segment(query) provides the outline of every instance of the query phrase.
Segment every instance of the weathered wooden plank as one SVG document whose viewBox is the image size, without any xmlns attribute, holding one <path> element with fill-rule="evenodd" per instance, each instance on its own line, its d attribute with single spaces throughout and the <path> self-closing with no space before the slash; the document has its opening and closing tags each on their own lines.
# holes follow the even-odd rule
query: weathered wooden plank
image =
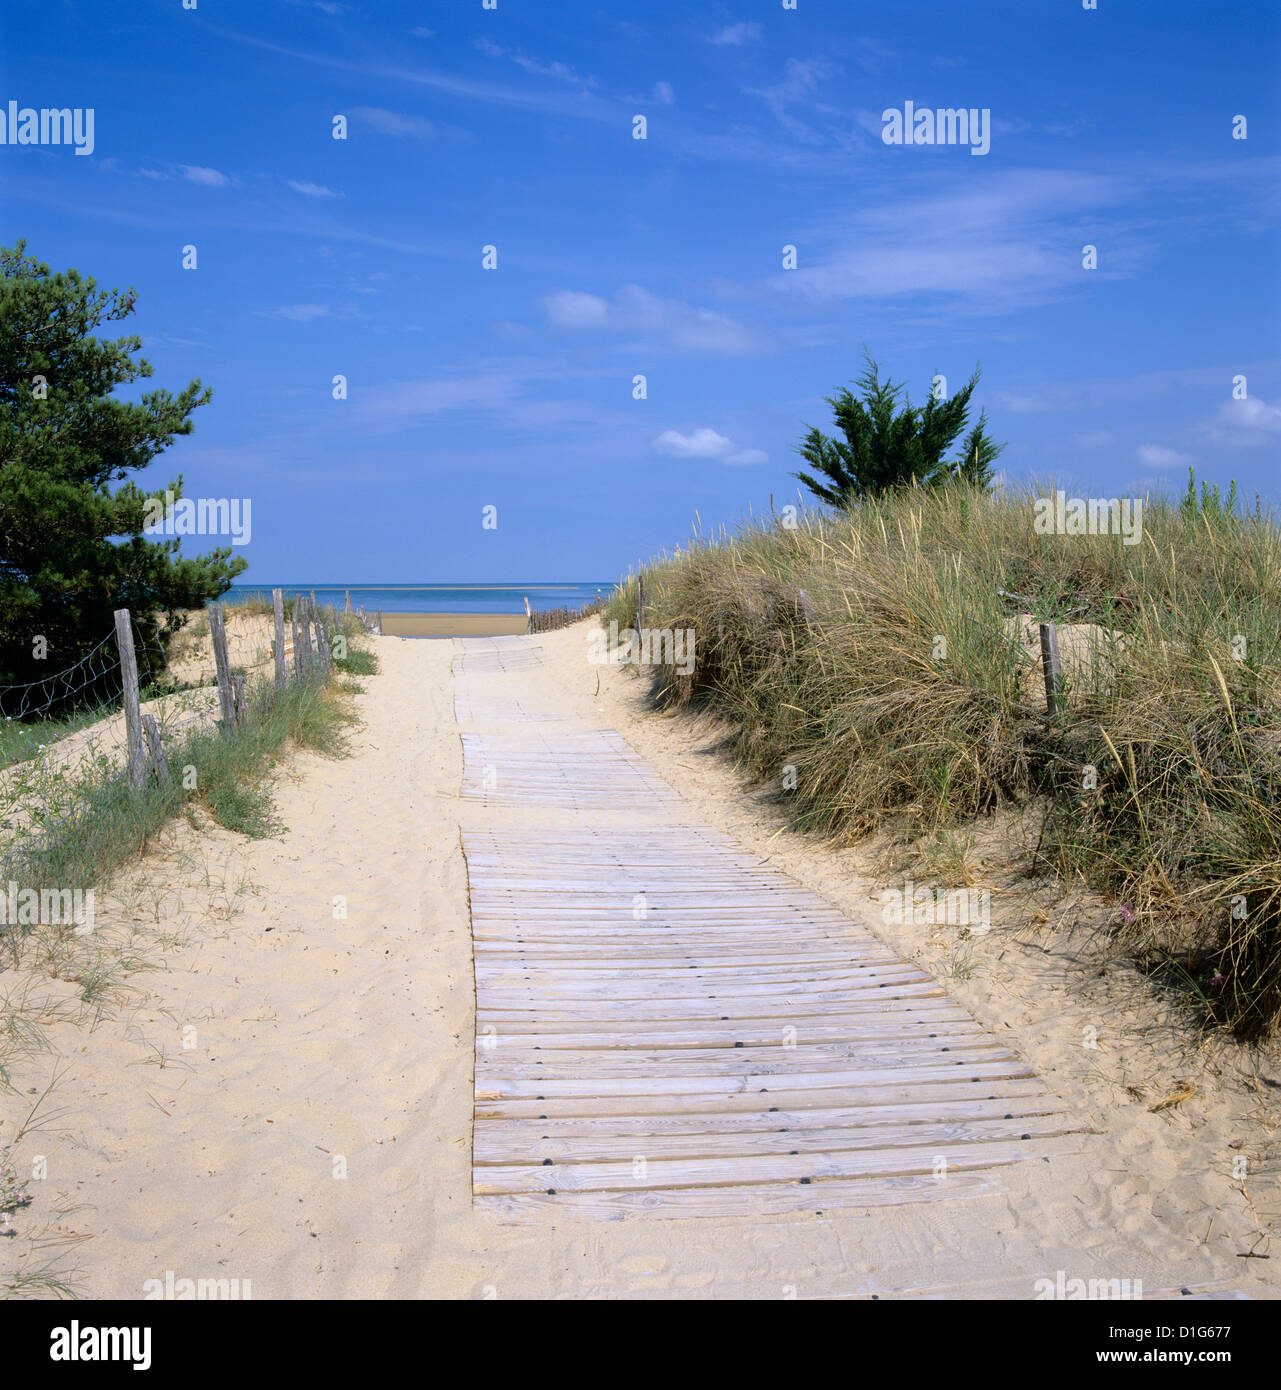
<svg viewBox="0 0 1281 1390">
<path fill-rule="evenodd" d="M 274 632 L 274 640 L 273 651 L 275 671 L 275 683 L 278 689 L 287 683 L 287 669 L 285 652 L 283 608 L 282 590 L 275 588 L 272 592 Z"/>
<path fill-rule="evenodd" d="M 879 1068 L 855 1067 L 800 1072 L 777 1076 L 767 1073 L 752 1073 L 730 1078 L 718 1074 L 629 1076 L 613 1077 L 607 1089 L 611 1096 L 658 1095 L 666 1097 L 720 1094 L 725 1090 L 749 1093 L 767 1093 L 773 1081 L 791 1088 L 820 1089 L 899 1084 L 914 1081 L 940 1081 L 953 1073 L 981 1079 L 1005 1079 L 1032 1076 L 1030 1069 L 1018 1059 L 989 1061 L 980 1060 Z M 476 1081 L 477 1098 L 492 1099 L 541 1096 L 567 1098 L 596 1095 L 602 1088 L 599 1079 L 593 1076 L 551 1074 L 537 1079 L 489 1073 Z"/>
<path fill-rule="evenodd" d="M 483 1005 L 484 1022 L 497 1024 L 538 1017 L 568 1022 L 628 1020 L 657 1021 L 691 1024 L 710 1020 L 726 1021 L 774 1018 L 785 1024 L 799 1016 L 816 1017 L 826 1015 L 847 1016 L 859 1007 L 866 1007 L 870 1016 L 878 1002 L 928 1004 L 946 997 L 939 985 L 900 986 L 890 990 L 865 992 L 863 996 L 843 997 L 828 1000 L 814 995 L 798 1005 L 781 998 L 758 997 L 736 1004 L 731 1001 L 688 999 L 659 1003 L 641 1003 L 631 1000 L 598 1001 L 571 1005 L 563 1002 L 556 1008 L 538 1007 L 535 1001 L 496 1004 L 488 1001 Z"/>
<path fill-rule="evenodd" d="M 135 788 L 141 787 L 146 777 L 146 762 L 139 699 L 139 677 L 132 628 L 132 618 L 128 608 L 114 611 L 115 632 L 121 673 L 122 697 L 126 734 L 126 773 L 129 784 Z"/>
<path fill-rule="evenodd" d="M 151 759 L 156 771 L 158 783 L 162 786 L 169 786 L 173 782 L 156 719 L 152 713 L 143 714 L 141 721 Z"/>
<path fill-rule="evenodd" d="M 962 1038 L 913 1038 L 904 1036 L 881 1042 L 853 1040 L 790 1042 L 777 1039 L 751 1046 L 739 1040 L 717 1047 L 661 1048 L 651 1046 L 604 1049 L 542 1048 L 539 1035 L 506 1035 L 497 1032 L 484 1037 L 476 1055 L 478 1071 L 510 1070 L 512 1075 L 538 1075 L 529 1067 L 580 1068 L 584 1073 L 598 1076 L 662 1074 L 665 1067 L 683 1074 L 692 1069 L 706 1068 L 709 1075 L 724 1075 L 729 1067 L 735 1075 L 819 1070 L 845 1059 L 857 1060 L 861 1066 L 876 1067 L 947 1058 L 954 1063 L 973 1059 L 1008 1060 L 1016 1056 L 989 1034 L 978 1032 Z"/>
<path fill-rule="evenodd" d="M 616 1161 L 495 1165 L 475 1169 L 474 1191 L 478 1194 L 628 1190 L 654 1190 L 750 1183 L 792 1183 L 808 1185 L 820 1179 L 905 1176 L 965 1171 L 1078 1152 L 1083 1142 L 1080 1135 L 1068 1135 L 1024 1141 L 942 1145 L 869 1151 L 864 1150 L 768 1155 L 737 1155 L 727 1158 Z"/>
<path fill-rule="evenodd" d="M 549 1105 L 546 1096 L 476 1096 L 476 1123 L 492 1118 L 529 1119 L 556 1114 L 566 1117 L 647 1116 L 657 1125 L 665 1117 L 688 1117 L 692 1115 L 750 1113 L 755 1115 L 829 1109 L 893 1106 L 908 1103 L 954 1102 L 962 1105 L 972 1099 L 1045 1098 L 1045 1086 L 1032 1074 L 1011 1078 L 971 1078 L 959 1072 L 946 1080 L 934 1078 L 910 1084 L 888 1079 L 883 1085 L 796 1088 L 791 1077 L 760 1093 L 729 1089 L 698 1095 L 613 1095 L 580 1096 Z"/>
<path fill-rule="evenodd" d="M 236 725 L 237 717 L 226 638 L 224 615 L 222 605 L 214 604 L 209 607 L 209 623 L 214 656 L 221 717 L 220 726 L 224 732 L 231 732 Z"/>
<path fill-rule="evenodd" d="M 758 1107 L 738 1111 L 701 1109 L 666 1114 L 544 1115 L 521 1117 L 490 1117 L 477 1133 L 477 1143 L 503 1144 L 507 1135 L 514 1142 L 527 1143 L 532 1133 L 538 1140 L 583 1137 L 626 1138 L 631 1142 L 648 1137 L 671 1135 L 773 1134 L 809 1130 L 858 1129 L 861 1133 L 936 1123 L 963 1123 L 1054 1117 L 1069 1114 L 1063 1104 L 1039 1089 L 1036 1093 L 947 1100 L 935 1098 L 878 1105 L 784 1109 Z"/>
<path fill-rule="evenodd" d="M 587 1161 L 677 1159 L 801 1154 L 933 1148 L 946 1156 L 970 1144 L 1023 1142 L 1067 1135 L 1079 1130 L 1079 1125 L 1061 1113 L 1011 1118 L 939 1120 L 928 1122 L 846 1128 L 830 1126 L 781 1126 L 772 1131 L 740 1130 L 719 1133 L 695 1132 L 620 1135 L 595 1132 L 567 1136 L 539 1134 L 540 1122 L 526 1126 L 523 1134 L 483 1127 L 474 1139 L 474 1161 L 478 1167 L 510 1165 L 543 1166 L 549 1157 L 555 1164 Z"/>
<path fill-rule="evenodd" d="M 580 1193 L 534 1193 L 475 1196 L 475 1209 L 499 1220 L 520 1221 L 550 1216 L 590 1221 L 665 1218 L 756 1216 L 905 1204 L 924 1201 L 959 1200 L 990 1195 L 1000 1189 L 996 1175 L 985 1173 L 950 1173 L 944 1181 L 918 1176 L 847 1181 L 825 1180 L 810 1184 L 728 1186 L 656 1191 L 619 1191 Z"/>
<path fill-rule="evenodd" d="M 677 1049 L 688 1047 L 736 1048 L 737 1043 L 764 1044 L 790 1039 L 803 1043 L 832 1042 L 890 1042 L 900 1038 L 961 1039 L 993 1036 L 972 1020 L 933 1022 L 925 1035 L 919 1023 L 910 1021 L 875 1023 L 828 1023 L 806 1020 L 799 1023 L 738 1021 L 731 1030 L 709 1026 L 679 1028 L 668 1024 L 626 1026 L 626 1022 L 574 1032 L 554 1031 L 555 1026 L 539 1020 L 517 1023 L 507 1022 L 494 1035 L 504 1046 L 509 1039 L 538 1044 L 543 1050 L 607 1050 L 646 1047 Z"/>
</svg>

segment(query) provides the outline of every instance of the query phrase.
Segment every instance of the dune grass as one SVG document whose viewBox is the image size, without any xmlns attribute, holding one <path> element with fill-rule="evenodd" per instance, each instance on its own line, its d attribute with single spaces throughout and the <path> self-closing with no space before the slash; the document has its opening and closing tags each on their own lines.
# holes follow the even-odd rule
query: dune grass
<svg viewBox="0 0 1281 1390">
<path fill-rule="evenodd" d="M 35 757 L 43 748 L 69 734 L 89 726 L 104 716 L 104 710 L 96 708 L 61 717 L 32 720 L 0 719 L 0 769 Z M 108 706 L 107 713 L 111 713 L 114 707 Z"/>
<path fill-rule="evenodd" d="M 0 881 L 76 890 L 100 887 L 117 869 L 141 856 L 152 837 L 175 815 L 204 812 L 223 827 L 257 839 L 280 830 L 266 780 L 271 767 L 288 746 L 309 748 L 334 757 L 345 751 L 344 731 L 353 721 L 349 682 L 327 681 L 316 671 L 277 690 L 271 677 L 263 676 L 247 690 L 248 719 L 233 730 L 198 725 L 165 745 L 172 781 L 164 786 L 152 775 L 142 787 L 131 787 L 118 760 L 101 756 L 71 771 L 60 769 L 26 779 L 25 819 L 0 842 Z M 354 642 L 356 624 L 339 624 L 347 644 L 347 656 L 334 664 L 339 670 L 369 675 L 377 669 L 376 655 Z M 22 934 L 10 926 L 4 934 L 15 957 Z"/>
<path fill-rule="evenodd" d="M 277 692 L 265 680 L 249 695 L 249 722 L 229 734 L 215 728 L 194 730 L 165 750 L 174 779 L 165 787 L 152 777 L 141 789 L 129 786 L 122 768 L 103 760 L 63 794 L 53 814 L 40 814 L 30 834 L 19 835 L 0 858 L 0 878 L 26 884 L 88 889 L 104 883 L 117 868 L 136 859 L 164 824 L 175 815 L 203 808 L 219 825 L 257 839 L 278 829 L 263 777 L 288 744 L 335 755 L 343 751 L 342 730 L 353 716 L 341 697 L 318 681 L 302 681 Z"/>
<path fill-rule="evenodd" d="M 1039 535 L 1034 529 L 1034 498 L 1052 495 L 1053 487 L 988 496 L 962 487 L 910 491 L 865 503 L 849 514 L 800 513 L 793 528 L 774 520 L 694 543 L 645 570 L 645 628 L 693 630 L 698 658 L 687 675 L 660 649 L 654 673 L 654 698 L 667 708 L 699 704 L 731 721 L 738 758 L 754 778 L 779 785 L 795 827 L 854 839 L 893 826 L 924 837 L 1037 794 L 1048 794 L 1039 863 L 1103 889 L 1116 905 L 1116 941 L 1156 968 L 1175 962 L 1197 989 L 1205 1016 L 1248 1039 L 1274 1032 L 1281 1021 L 1281 537 L 1275 518 L 1145 499 L 1140 543 L 1127 546 L 1120 535 Z M 1069 677 L 1067 711 L 1048 717 L 1043 690 L 1028 694 L 1038 666 L 1016 639 L 1018 612 L 1058 623 L 1085 624 L 1093 655 Z M 635 620 L 635 578 L 613 594 L 603 618 L 628 628 Z"/>
</svg>

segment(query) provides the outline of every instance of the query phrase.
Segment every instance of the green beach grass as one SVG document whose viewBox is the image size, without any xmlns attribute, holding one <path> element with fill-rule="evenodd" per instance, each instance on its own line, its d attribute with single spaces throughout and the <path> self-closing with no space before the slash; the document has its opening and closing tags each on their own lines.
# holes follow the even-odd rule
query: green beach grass
<svg viewBox="0 0 1281 1390">
<path fill-rule="evenodd" d="M 843 514 L 800 513 L 793 528 L 775 520 L 693 543 L 644 570 L 646 629 L 693 629 L 698 659 L 687 675 L 660 652 L 652 692 L 660 707 L 706 707 L 731 723 L 736 757 L 753 779 L 779 785 L 793 827 L 851 840 L 894 827 L 923 838 L 1040 794 L 1047 811 L 1037 858 L 1066 881 L 1083 880 L 1110 896 L 1117 944 L 1154 970 L 1176 966 L 1207 1020 L 1248 1039 L 1276 1032 L 1281 1016 L 1281 531 L 1272 515 L 1147 498 L 1138 545 L 1115 534 L 1037 534 L 1033 524 L 1037 487 L 988 495 L 958 486 L 886 496 Z M 1048 716 L 1037 664 L 1018 638 L 1018 613 L 1056 623 L 1087 652 L 1068 670 L 1066 711 Z M 628 628 L 635 620 L 636 580 L 617 588 L 603 617 Z"/>
</svg>

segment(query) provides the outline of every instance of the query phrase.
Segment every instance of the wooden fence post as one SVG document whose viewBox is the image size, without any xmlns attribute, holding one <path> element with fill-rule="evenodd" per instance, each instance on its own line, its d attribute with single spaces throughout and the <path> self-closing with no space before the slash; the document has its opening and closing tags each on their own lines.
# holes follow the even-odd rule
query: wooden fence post
<svg viewBox="0 0 1281 1390">
<path fill-rule="evenodd" d="M 534 629 L 532 609 L 527 595 L 524 599 L 524 606 L 527 619 L 526 634 L 532 633 Z"/>
<path fill-rule="evenodd" d="M 211 639 L 213 645 L 223 731 L 230 732 L 236 724 L 236 715 L 227 647 L 223 606 L 215 604 L 210 607 L 209 614 Z"/>
<path fill-rule="evenodd" d="M 638 633 L 643 632 L 644 585 L 643 575 L 638 575 L 637 582 L 637 592 L 635 625 Z"/>
<path fill-rule="evenodd" d="M 235 718 L 237 726 L 244 726 L 247 722 L 248 711 L 244 691 L 244 676 L 237 672 L 233 677 L 233 702 L 235 713 Z"/>
<path fill-rule="evenodd" d="M 142 721 L 147 743 L 160 785 L 169 786 L 172 780 L 166 757 L 156 721 L 153 715 L 149 713 L 142 716 Z"/>
<path fill-rule="evenodd" d="M 130 613 L 126 608 L 114 612 L 116 639 L 120 657 L 122 680 L 122 694 L 125 718 L 127 746 L 127 776 L 131 787 L 140 787 L 145 777 L 145 761 L 139 701 L 139 684 Z"/>
<path fill-rule="evenodd" d="M 302 652 L 298 621 L 299 610 L 298 605 L 299 601 L 296 596 L 292 603 L 291 614 L 294 666 L 295 679 L 301 676 L 303 670 L 302 661 Z"/>
<path fill-rule="evenodd" d="M 1062 679 L 1056 626 L 1052 623 L 1043 623 L 1039 625 L 1048 714 L 1054 716 L 1061 712 L 1062 704 Z"/>
<path fill-rule="evenodd" d="M 302 665 L 299 669 L 304 672 L 310 671 L 313 663 L 313 653 L 311 629 L 311 604 L 306 596 L 300 595 L 297 601 L 299 608 L 299 628 L 300 648 L 302 659 Z"/>
<path fill-rule="evenodd" d="M 275 679 L 277 688 L 283 687 L 287 679 L 287 670 L 284 649 L 284 628 L 282 591 L 278 588 L 272 590 L 275 638 L 274 656 L 275 660 Z"/>
<path fill-rule="evenodd" d="M 331 673 L 333 668 L 333 662 L 331 649 L 328 639 L 324 621 L 318 612 L 315 618 L 316 638 L 320 664 L 322 671 L 327 675 Z"/>
<path fill-rule="evenodd" d="M 351 604 L 350 591 L 345 589 L 345 605 L 344 612 L 351 613 Z"/>
<path fill-rule="evenodd" d="M 383 621 L 381 608 L 379 608 L 377 612 L 377 635 L 382 635 L 382 625 Z"/>
</svg>

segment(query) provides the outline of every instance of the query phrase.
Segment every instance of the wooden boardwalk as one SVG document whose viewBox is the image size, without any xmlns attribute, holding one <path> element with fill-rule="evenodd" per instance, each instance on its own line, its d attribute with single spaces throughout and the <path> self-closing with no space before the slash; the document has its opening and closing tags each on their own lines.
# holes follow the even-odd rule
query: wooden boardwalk
<svg viewBox="0 0 1281 1390">
<path fill-rule="evenodd" d="M 767 1214 L 954 1199 L 996 1191 L 1007 1166 L 1080 1149 L 1080 1130 L 1025 1063 L 946 995 L 939 983 L 810 891 L 714 831 L 681 822 L 680 800 L 611 729 L 549 731 L 521 704 L 503 732 L 464 733 L 464 798 L 546 812 L 543 829 L 464 826 L 475 947 L 476 1045 L 473 1187 L 475 1204 L 516 1220 L 551 1211 L 597 1217 Z"/>
<path fill-rule="evenodd" d="M 670 788 L 657 777 L 614 730 L 598 730 L 566 732 L 537 729 L 517 735 L 463 734 L 464 770 L 461 796 L 490 803 L 587 810 L 633 808 L 643 810 L 676 797 Z M 539 716 L 521 713 L 520 718 L 534 720 Z"/>
</svg>

